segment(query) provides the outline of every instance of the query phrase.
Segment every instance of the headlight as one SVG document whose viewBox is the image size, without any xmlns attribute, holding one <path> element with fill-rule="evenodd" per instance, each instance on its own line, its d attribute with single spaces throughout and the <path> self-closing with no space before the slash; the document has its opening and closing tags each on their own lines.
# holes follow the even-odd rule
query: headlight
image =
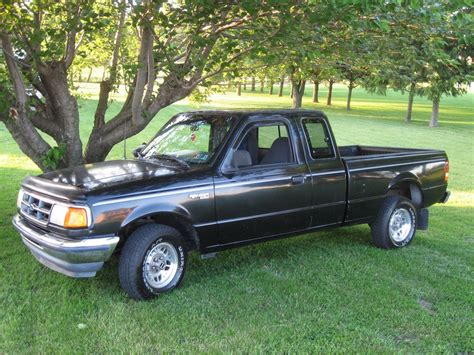
<svg viewBox="0 0 474 355">
<path fill-rule="evenodd" d="M 21 208 L 21 201 L 22 203 L 24 193 L 22 189 L 21 188 L 18 194 L 17 201 L 17 207 L 20 208 Z"/>
<path fill-rule="evenodd" d="M 90 220 L 90 213 L 88 209 L 80 207 L 72 207 L 56 204 L 55 204 L 52 209 L 49 222 L 66 228 L 88 228 Z"/>
</svg>

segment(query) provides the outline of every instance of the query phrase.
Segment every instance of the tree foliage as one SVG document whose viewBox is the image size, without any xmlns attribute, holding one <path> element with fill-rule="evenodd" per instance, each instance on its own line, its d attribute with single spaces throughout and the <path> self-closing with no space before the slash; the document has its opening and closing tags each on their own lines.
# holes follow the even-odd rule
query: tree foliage
<svg viewBox="0 0 474 355">
<path fill-rule="evenodd" d="M 470 1 L 416 1 L 408 7 L 396 2 L 376 11 L 374 15 L 380 28 L 374 29 L 374 40 L 370 41 L 374 47 L 375 56 L 369 61 L 376 70 L 370 79 L 365 82 L 365 86 L 370 90 L 383 93 L 387 87 L 404 92 L 409 90 L 409 99 L 407 121 L 411 120 L 411 112 L 414 95 L 426 96 L 433 101 L 434 109 L 438 109 L 440 100 L 443 95 L 451 95 L 455 96 L 466 92 L 467 84 L 474 79 L 471 62 L 474 49 L 472 11 Z M 438 118 L 436 112 L 430 124 L 436 127 Z"/>
<path fill-rule="evenodd" d="M 352 1 L 267 0 L 219 1 L 215 0 L 177 1 L 144 0 L 135 2 L 123 0 L 8 0 L 0 7 L 2 55 L 0 61 L 0 118 L 22 150 L 43 170 L 104 160 L 114 145 L 142 131 L 160 110 L 188 96 L 200 102 L 224 79 L 242 83 L 244 78 L 258 78 L 263 83 L 290 79 L 293 89 L 293 107 L 300 107 L 307 80 L 317 84 L 326 81 L 331 86 L 337 80 L 347 83 L 349 91 L 347 108 L 349 109 L 352 89 L 360 84 L 372 91 L 383 92 L 388 87 L 403 91 L 410 90 L 411 104 L 415 94 L 424 95 L 433 100 L 433 112 L 438 111 L 441 95 L 460 95 L 472 77 L 473 27 L 471 4 L 470 0 Z M 104 76 L 100 84 L 99 98 L 90 135 L 84 145 L 79 134 L 80 117 L 72 78 L 89 66 L 104 67 Z M 117 115 L 106 120 L 111 94 L 120 85 L 126 83 L 128 95 Z M 437 124 L 437 112 L 432 121 L 433 125 Z"/>
<path fill-rule="evenodd" d="M 147 0 L 140 2 L 118 2 L 110 0 L 92 1 L 83 0 L 67 1 L 40 0 L 28 1 L 17 0 L 3 5 L 1 15 L 5 22 L 1 35 L 3 52 L 10 84 L 1 83 L 2 98 L 13 110 L 1 112 L 0 117 L 22 150 L 44 170 L 50 169 L 42 161 L 52 148 L 38 131 L 43 132 L 53 138 L 59 148 L 62 143 L 66 148 L 60 167 L 104 160 L 114 145 L 142 130 L 161 109 L 191 94 L 197 86 L 231 68 L 233 64 L 252 52 L 260 50 L 279 38 L 295 22 L 302 11 L 290 2 L 280 1 L 197 1 L 168 2 Z M 102 65 L 108 63 L 108 74 L 100 86 L 99 102 L 92 131 L 84 150 L 79 134 L 79 116 L 76 99 L 72 94 L 68 75 L 76 63 L 80 64 L 94 57 Z M 128 96 L 120 112 L 110 120 L 105 119 L 110 93 L 119 78 L 119 72 L 129 84 Z M 136 49 L 128 47 L 125 43 L 138 43 Z M 33 87 L 34 96 L 26 94 Z M 158 74 L 164 78 L 158 81 Z M 5 112 L 15 112 L 11 116 Z"/>
</svg>

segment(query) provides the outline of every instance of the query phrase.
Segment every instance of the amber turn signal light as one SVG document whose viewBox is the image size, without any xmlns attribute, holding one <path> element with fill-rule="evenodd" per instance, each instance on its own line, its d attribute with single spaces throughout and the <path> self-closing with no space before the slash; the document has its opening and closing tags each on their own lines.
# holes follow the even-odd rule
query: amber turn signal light
<svg viewBox="0 0 474 355">
<path fill-rule="evenodd" d="M 81 208 L 77 208 L 69 207 L 65 216 L 64 223 L 64 227 L 69 228 L 85 228 L 88 226 L 86 209 Z"/>
<path fill-rule="evenodd" d="M 446 161 L 444 168 L 444 181 L 447 182 L 448 182 L 449 176 L 449 161 Z"/>
</svg>

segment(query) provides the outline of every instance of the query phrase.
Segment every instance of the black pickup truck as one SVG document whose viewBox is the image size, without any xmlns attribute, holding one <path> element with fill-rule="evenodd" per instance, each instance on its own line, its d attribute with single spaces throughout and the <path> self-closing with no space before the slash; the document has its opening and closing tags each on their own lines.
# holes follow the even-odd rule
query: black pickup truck
<svg viewBox="0 0 474 355">
<path fill-rule="evenodd" d="M 41 263 L 54 270 L 73 277 L 93 277 L 114 251 L 121 251 L 118 273 L 122 287 L 132 298 L 145 299 L 177 287 L 184 276 L 188 251 L 195 250 L 208 257 L 221 250 L 290 235 L 312 232 L 323 228 L 365 223 L 370 225 L 374 245 L 385 249 L 403 247 L 410 243 L 417 229 L 426 229 L 428 225 L 428 206 L 448 200 L 447 184 L 449 165 L 445 152 L 436 150 L 359 146 L 337 146 L 326 116 L 322 112 L 302 110 L 274 110 L 270 111 L 203 111 L 178 114 L 165 125 L 152 140 L 134 151 L 135 159 L 110 161 L 51 172 L 24 179 L 17 201 L 18 213 L 12 221 L 25 244 Z"/>
</svg>

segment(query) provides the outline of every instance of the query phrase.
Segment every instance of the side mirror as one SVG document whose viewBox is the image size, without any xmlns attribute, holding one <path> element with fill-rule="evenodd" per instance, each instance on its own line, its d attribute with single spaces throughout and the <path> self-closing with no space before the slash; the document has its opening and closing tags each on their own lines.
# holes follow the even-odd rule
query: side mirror
<svg viewBox="0 0 474 355">
<path fill-rule="evenodd" d="M 144 148 L 145 148 L 147 144 L 146 143 L 142 143 L 141 145 L 133 150 L 132 153 L 135 158 L 141 157 L 141 153 Z"/>
</svg>

